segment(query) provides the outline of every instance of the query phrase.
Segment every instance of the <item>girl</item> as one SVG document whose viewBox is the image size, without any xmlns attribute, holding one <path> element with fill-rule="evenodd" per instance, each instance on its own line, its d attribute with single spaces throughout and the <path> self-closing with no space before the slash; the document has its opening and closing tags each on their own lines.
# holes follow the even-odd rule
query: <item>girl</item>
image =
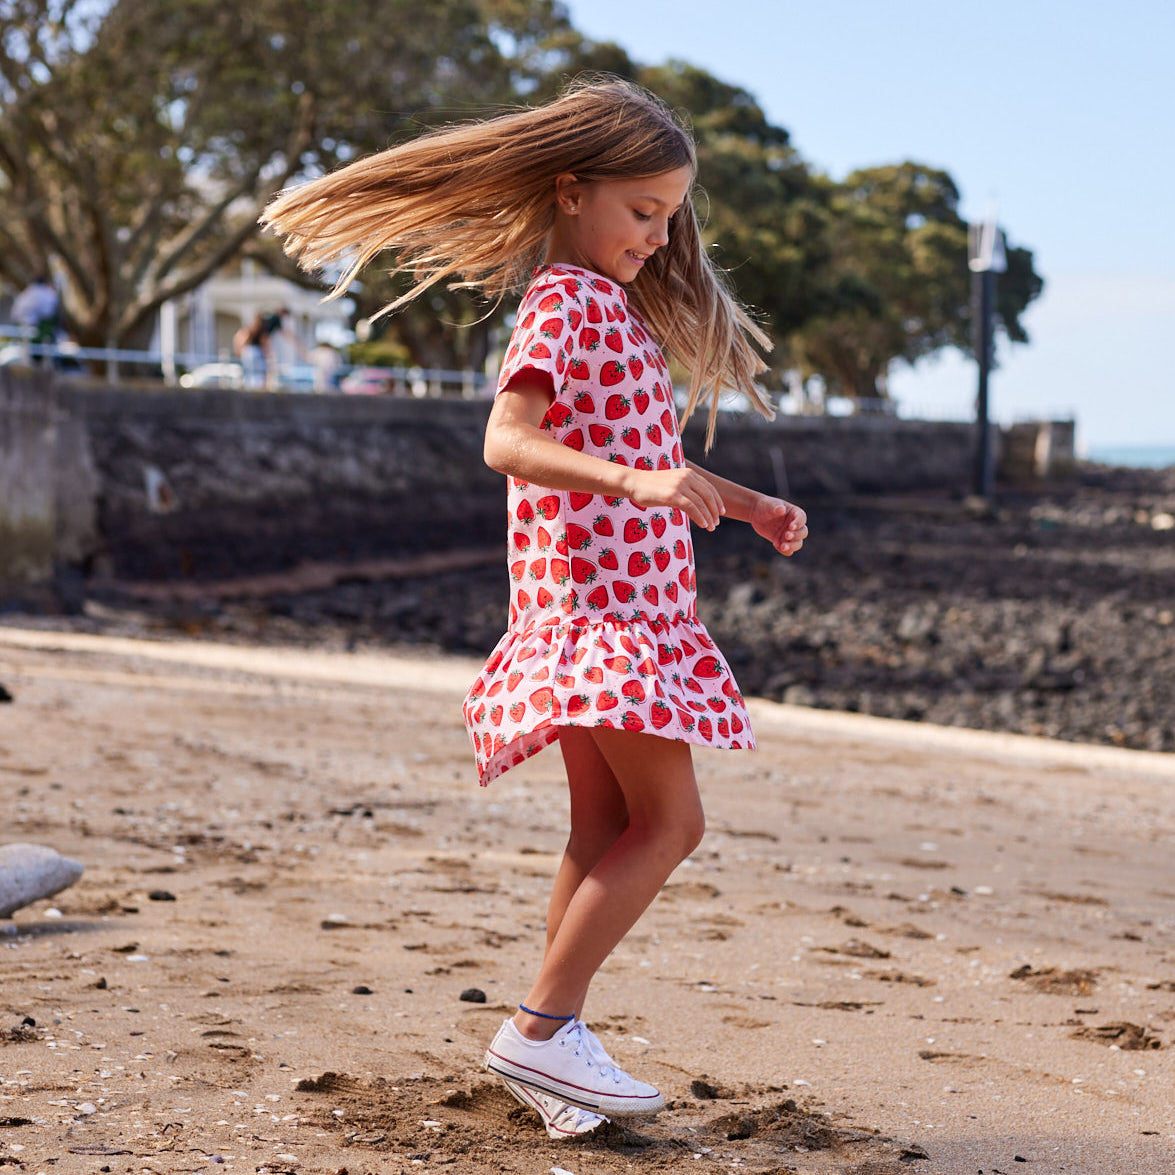
<svg viewBox="0 0 1175 1175">
<path fill-rule="evenodd" d="M 752 378 L 765 367 L 750 344 L 769 342 L 727 292 L 705 255 L 690 197 L 697 169 L 693 141 L 667 108 L 649 93 L 622 80 L 579 81 L 550 105 L 435 133 L 353 164 L 276 199 L 262 220 L 287 236 L 285 249 L 312 268 L 350 253 L 352 263 L 331 294 L 337 297 L 375 253 L 392 247 L 417 282 L 389 311 L 446 277 L 497 296 L 529 277 L 485 432 L 485 460 L 508 477 L 509 561 L 512 588 L 509 627 L 463 704 L 482 786 L 553 741 L 560 745 L 569 783 L 571 829 L 549 902 L 544 960 L 517 1014 L 503 1022 L 484 1059 L 518 1099 L 537 1110 L 553 1138 L 583 1133 L 614 1117 L 654 1113 L 665 1105 L 661 1093 L 618 1068 L 580 1017 L 592 977 L 677 867 L 700 843 L 705 826 L 689 745 L 753 748 L 749 719 L 729 668 L 696 614 L 691 522 L 712 531 L 723 517 L 746 521 L 784 556 L 798 551 L 807 533 L 803 510 L 710 474 L 684 458 L 663 344 L 692 372 L 686 418 L 709 396 L 707 444 L 712 440 L 720 391 L 741 390 L 768 416 L 771 410 Z"/>
</svg>

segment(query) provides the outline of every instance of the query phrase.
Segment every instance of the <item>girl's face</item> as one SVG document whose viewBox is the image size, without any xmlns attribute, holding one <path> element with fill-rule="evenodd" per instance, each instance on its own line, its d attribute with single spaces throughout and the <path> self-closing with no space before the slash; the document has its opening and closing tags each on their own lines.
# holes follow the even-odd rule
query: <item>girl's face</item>
<svg viewBox="0 0 1175 1175">
<path fill-rule="evenodd" d="M 547 254 L 548 262 L 564 261 L 592 270 L 623 284 L 632 281 L 650 256 L 669 241 L 669 218 L 682 206 L 693 180 L 692 168 L 684 166 L 671 171 L 641 178 L 579 182 L 570 172 L 556 179 L 556 217 Z"/>
</svg>

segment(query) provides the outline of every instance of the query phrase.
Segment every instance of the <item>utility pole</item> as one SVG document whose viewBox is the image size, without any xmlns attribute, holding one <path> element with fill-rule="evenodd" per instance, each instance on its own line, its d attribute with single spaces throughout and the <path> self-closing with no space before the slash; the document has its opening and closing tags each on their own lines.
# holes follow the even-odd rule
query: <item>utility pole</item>
<svg viewBox="0 0 1175 1175">
<path fill-rule="evenodd" d="M 979 367 L 977 405 L 977 435 L 973 487 L 973 494 L 990 502 L 994 488 L 994 474 L 988 392 L 989 373 L 994 361 L 994 308 L 997 274 L 1007 271 L 1003 232 L 998 228 L 993 209 L 984 223 L 969 226 L 969 268 L 972 273 L 972 302 L 973 340 Z"/>
</svg>

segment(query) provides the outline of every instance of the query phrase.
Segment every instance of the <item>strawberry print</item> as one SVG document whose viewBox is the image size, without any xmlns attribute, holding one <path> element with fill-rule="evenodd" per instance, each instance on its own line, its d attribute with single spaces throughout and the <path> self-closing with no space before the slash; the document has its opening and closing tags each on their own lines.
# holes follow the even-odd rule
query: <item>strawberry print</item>
<svg viewBox="0 0 1175 1175">
<path fill-rule="evenodd" d="M 728 666 L 696 614 L 696 582 L 688 520 L 679 509 L 644 509 L 623 498 L 577 491 L 555 491 L 508 478 L 509 625 L 466 698 L 464 712 L 483 786 L 557 739 L 560 726 L 608 727 L 715 747 L 750 748 L 755 744 L 743 700 Z M 622 286 L 580 267 L 558 264 L 538 267 L 521 305 L 499 378 L 500 390 L 519 372 L 530 369 L 550 377 L 554 396 L 542 426 L 555 441 L 595 457 L 646 470 L 681 468 L 684 460 L 667 368 L 639 313 L 629 306 Z"/>
</svg>

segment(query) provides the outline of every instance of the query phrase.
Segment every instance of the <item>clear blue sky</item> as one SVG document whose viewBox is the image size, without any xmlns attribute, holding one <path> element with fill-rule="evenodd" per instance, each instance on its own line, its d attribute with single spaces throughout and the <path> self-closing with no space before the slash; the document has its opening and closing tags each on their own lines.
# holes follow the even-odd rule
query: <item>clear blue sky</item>
<svg viewBox="0 0 1175 1175">
<path fill-rule="evenodd" d="M 1011 243 L 1032 248 L 1047 290 L 1023 318 L 1032 340 L 1026 347 L 1000 340 L 1000 368 L 991 379 L 994 414 L 1002 420 L 1059 412 L 1076 414 L 1082 446 L 1175 444 L 1175 9 L 1170 0 L 1121 0 L 1113 5 L 1093 0 L 994 0 L 983 5 L 865 0 L 731 0 L 709 5 L 679 0 L 570 0 L 567 7 L 577 28 L 596 40 L 614 40 L 641 62 L 685 59 L 754 94 L 773 123 L 786 127 L 803 158 L 838 179 L 856 167 L 910 159 L 948 170 L 963 193 L 962 215 L 979 220 L 993 198 Z M 891 373 L 891 388 L 902 404 L 970 408 L 975 394 L 975 364 L 949 353 Z"/>
</svg>

